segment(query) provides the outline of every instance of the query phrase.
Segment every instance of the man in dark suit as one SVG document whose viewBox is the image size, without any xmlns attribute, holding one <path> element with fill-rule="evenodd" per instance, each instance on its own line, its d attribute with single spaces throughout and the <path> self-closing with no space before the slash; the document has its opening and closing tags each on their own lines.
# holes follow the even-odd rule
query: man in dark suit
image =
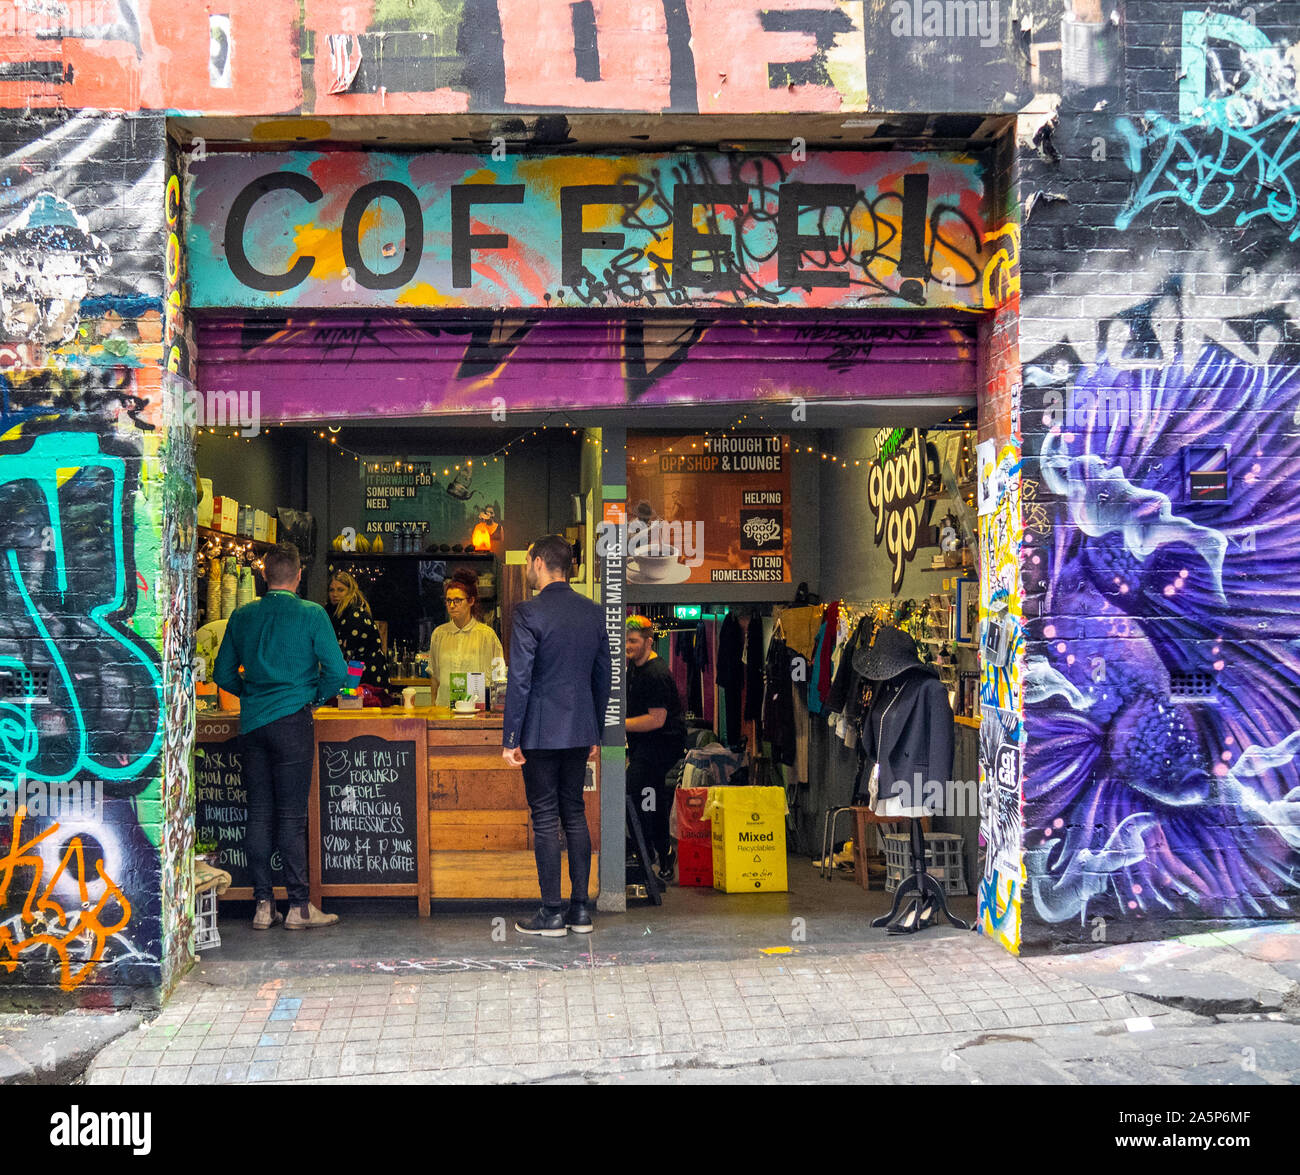
<svg viewBox="0 0 1300 1175">
<path fill-rule="evenodd" d="M 593 927 L 588 905 L 592 845 L 585 815 L 583 791 L 587 760 L 597 757 L 611 685 L 611 652 L 601 609 L 568 586 L 573 549 L 563 537 L 548 534 L 529 548 L 526 581 L 538 594 L 513 609 L 508 681 L 503 727 L 503 759 L 510 765 L 522 768 L 534 831 L 535 853 L 543 906 L 531 920 L 514 924 L 523 933 L 562 938 L 569 930 L 588 934 Z M 561 897 L 561 824 L 567 845 L 572 896 L 566 913 Z"/>
</svg>

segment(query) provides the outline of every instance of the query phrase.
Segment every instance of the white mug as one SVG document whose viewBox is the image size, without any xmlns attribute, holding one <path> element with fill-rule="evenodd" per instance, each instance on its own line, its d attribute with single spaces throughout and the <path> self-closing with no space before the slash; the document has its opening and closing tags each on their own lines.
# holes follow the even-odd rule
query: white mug
<svg viewBox="0 0 1300 1175">
<path fill-rule="evenodd" d="M 402 694 L 403 704 L 404 708 L 410 710 L 415 708 L 415 703 L 416 687 L 409 686 L 402 689 Z"/>
</svg>

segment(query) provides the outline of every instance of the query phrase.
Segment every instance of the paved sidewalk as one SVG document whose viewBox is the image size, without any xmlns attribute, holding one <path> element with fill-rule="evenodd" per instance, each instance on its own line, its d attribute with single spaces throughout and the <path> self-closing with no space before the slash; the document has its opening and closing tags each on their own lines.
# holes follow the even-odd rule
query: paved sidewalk
<svg viewBox="0 0 1300 1175">
<path fill-rule="evenodd" d="M 142 1018 L 136 1013 L 67 1012 L 59 1015 L 14 1013 L 0 1014 L 0 1085 L 62 1085 L 71 1083 L 81 1076 L 98 1052 L 109 1042 L 138 1028 Z"/>
<path fill-rule="evenodd" d="M 1238 1013 L 1291 1011 L 1300 1015 L 1300 923 L 1276 923 L 1248 928 L 1210 932 L 1170 940 L 1125 944 L 1074 955 L 1039 958 L 1036 962 L 1039 971 L 1149 997 L 1165 1005 L 1209 1015 Z"/>
<path fill-rule="evenodd" d="M 608 965 L 597 954 L 589 967 L 542 971 L 514 960 L 518 969 L 494 970 L 289 975 L 244 986 L 213 986 L 199 970 L 186 979 L 157 1020 L 106 1047 L 88 1071 L 86 1083 L 348 1082 L 600 1080 L 657 1069 L 674 1075 L 758 1066 L 764 1078 L 800 1080 L 798 1067 L 838 1058 L 842 1080 L 858 1079 L 879 1061 L 913 1056 L 914 1079 L 960 1080 L 952 1041 L 978 1047 L 1025 1043 L 1025 1033 L 1071 1028 L 1123 1031 L 1194 1025 L 1197 1017 L 1035 967 L 974 934 L 891 942 L 881 949 L 824 955 L 807 948 L 731 960 Z M 1003 1080 L 1070 1080 L 1062 1069 L 1025 1072 L 1019 1058 Z M 795 1065 L 787 1079 L 777 1076 L 773 1064 Z"/>
</svg>

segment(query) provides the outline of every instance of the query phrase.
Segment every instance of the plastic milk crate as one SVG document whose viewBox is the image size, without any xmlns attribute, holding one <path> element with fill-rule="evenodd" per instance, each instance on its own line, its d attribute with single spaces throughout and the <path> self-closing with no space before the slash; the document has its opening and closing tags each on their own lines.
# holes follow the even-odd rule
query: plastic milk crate
<svg viewBox="0 0 1300 1175">
<path fill-rule="evenodd" d="M 221 946 L 221 940 L 217 924 L 218 908 L 218 895 L 215 887 L 197 894 L 195 905 L 195 950 L 200 951 Z"/>
<path fill-rule="evenodd" d="M 964 843 L 961 835 L 953 833 L 931 833 L 925 834 L 929 874 L 943 885 L 945 893 L 951 895 L 967 895 L 968 889 L 964 869 Z M 910 834 L 888 834 L 884 836 L 886 873 L 885 892 L 895 892 L 902 880 L 913 873 Z"/>
</svg>

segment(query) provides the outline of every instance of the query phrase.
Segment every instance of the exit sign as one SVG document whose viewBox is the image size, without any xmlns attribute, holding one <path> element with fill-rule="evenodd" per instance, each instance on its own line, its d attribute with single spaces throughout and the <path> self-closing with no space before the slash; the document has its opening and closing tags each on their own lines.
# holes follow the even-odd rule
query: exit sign
<svg viewBox="0 0 1300 1175">
<path fill-rule="evenodd" d="M 697 620 L 701 619 L 702 611 L 702 605 L 676 605 L 673 610 L 675 620 Z"/>
</svg>

